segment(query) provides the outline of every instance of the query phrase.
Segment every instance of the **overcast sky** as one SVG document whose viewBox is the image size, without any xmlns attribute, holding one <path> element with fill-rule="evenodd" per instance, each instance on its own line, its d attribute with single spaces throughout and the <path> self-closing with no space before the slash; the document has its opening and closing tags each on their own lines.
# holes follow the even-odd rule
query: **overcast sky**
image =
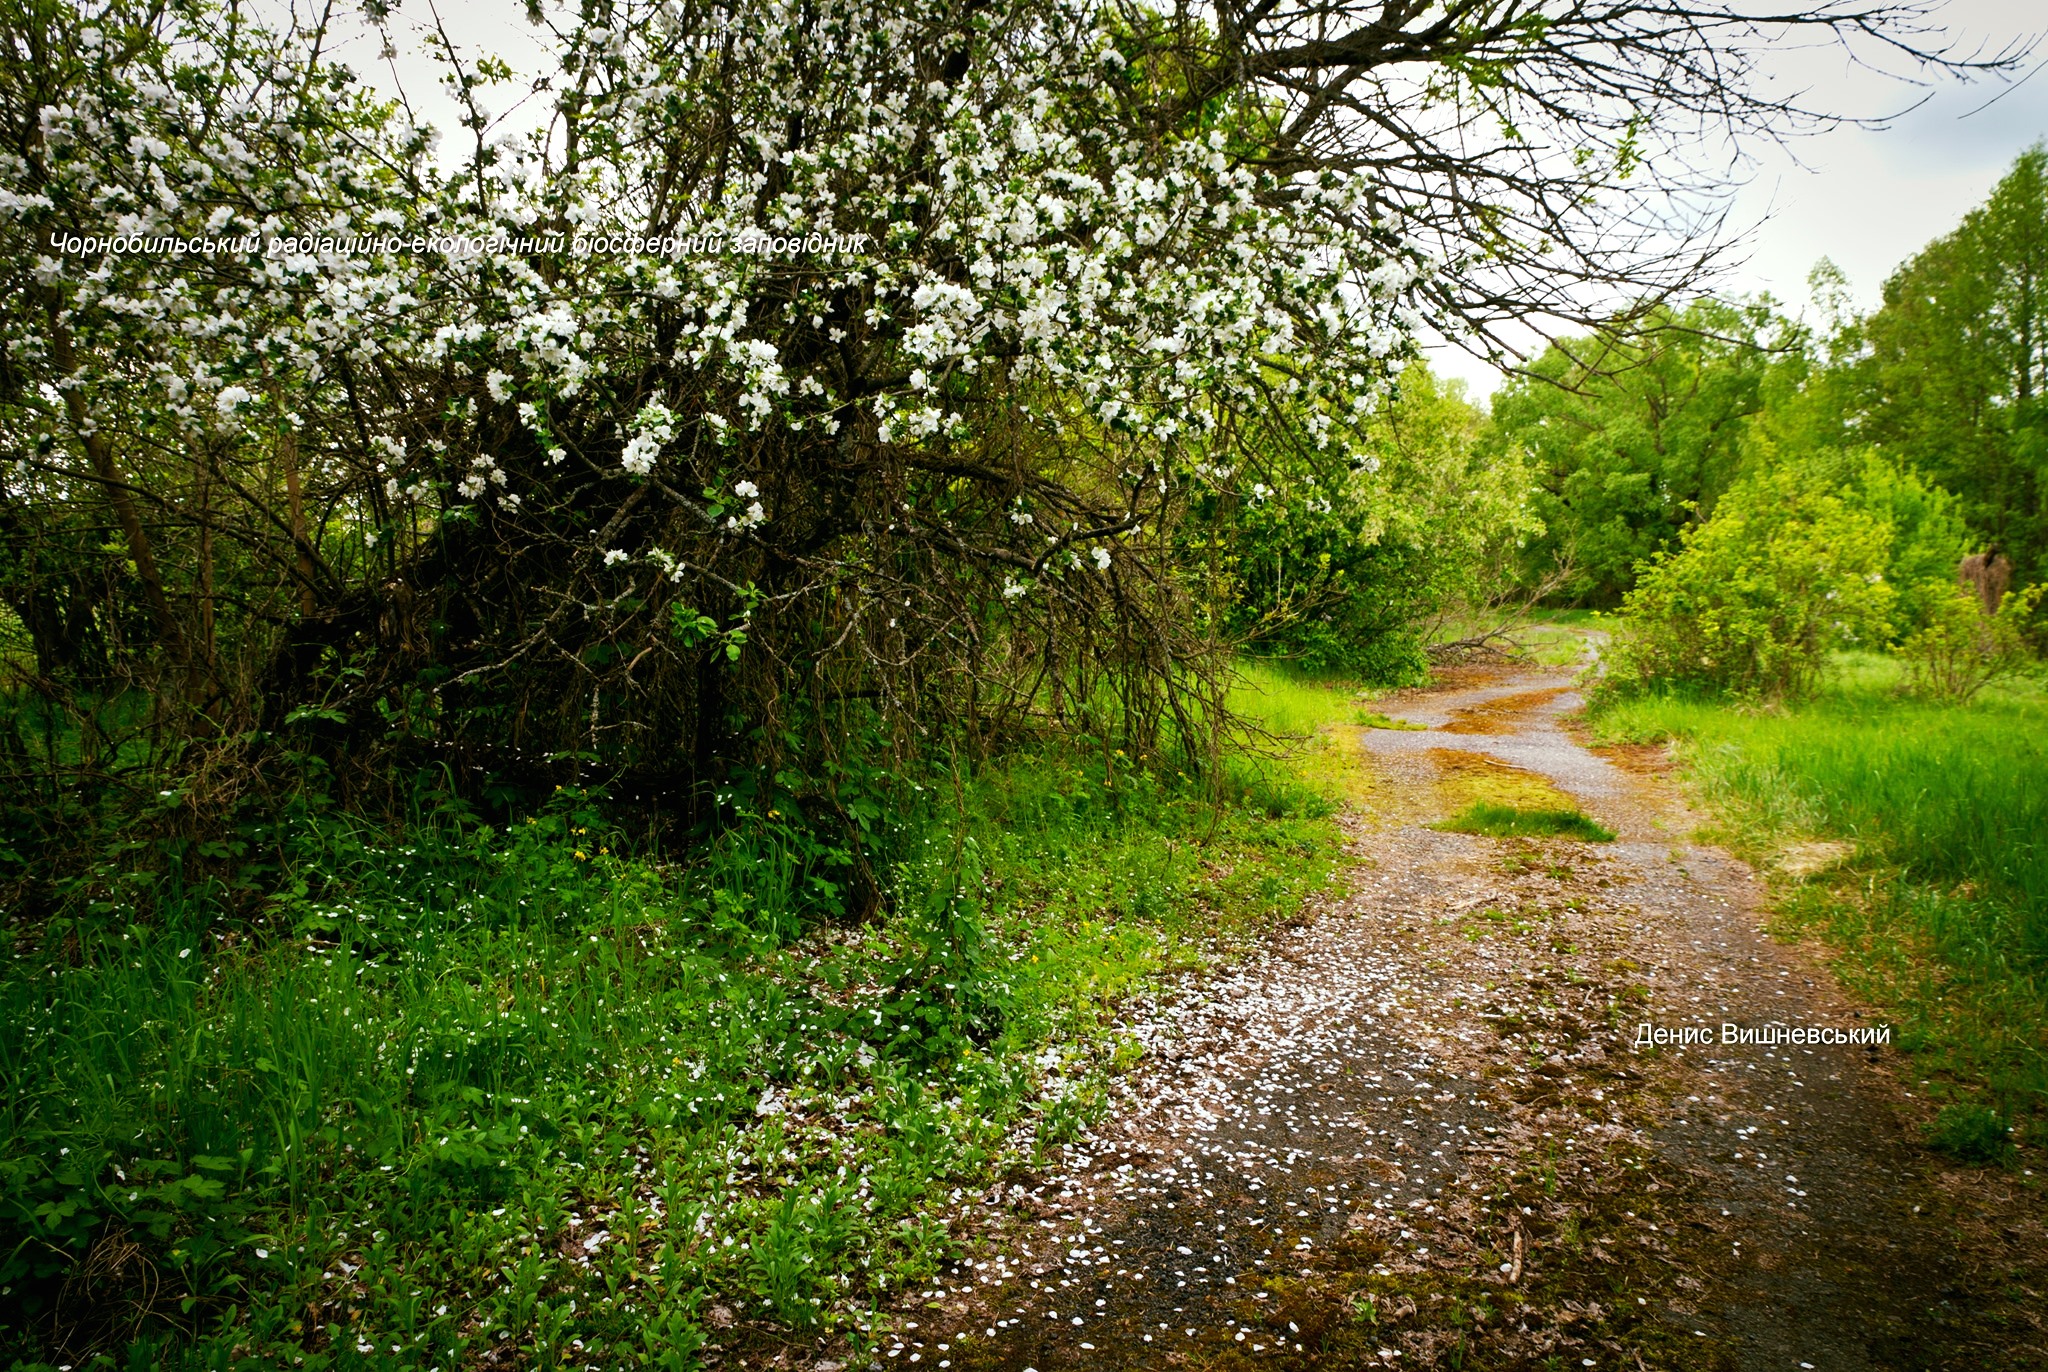
<svg viewBox="0 0 2048 1372">
<path fill-rule="evenodd" d="M 1777 146 L 1753 146 L 1728 225 L 1742 239 L 1741 264 L 1725 280 L 1735 293 L 1769 292 L 1795 311 L 1808 306 L 1806 277 L 1824 255 L 1844 270 L 1859 306 L 1875 305 L 1884 280 L 1906 257 L 1954 226 L 1967 210 L 1981 201 L 2017 155 L 2048 132 L 2048 43 L 2042 43 L 2010 83 L 1945 81 L 1918 87 L 1859 68 L 1837 47 L 1780 52 L 1771 66 L 1777 85 L 1807 92 L 1808 106 L 1862 119 L 1895 116 L 1883 129 L 1846 126 Z M 464 48 L 488 50 L 529 71 L 541 64 L 541 33 L 525 23 L 521 0 L 400 0 L 393 34 L 401 40 L 396 69 L 424 116 L 454 134 L 448 106 L 433 89 L 432 64 L 413 51 L 409 36 L 438 13 Z M 1930 7 L 1960 56 L 1981 49 L 1988 54 L 2048 31 L 2048 2 L 2036 0 L 1937 0 Z M 393 64 L 379 60 L 372 35 L 347 38 L 341 55 L 359 72 L 389 90 Z M 1492 369 L 1452 348 L 1432 350 L 1436 365 L 1487 394 L 1499 380 Z M 506 124 L 529 128 L 543 111 L 510 113 Z M 491 112 L 510 100 L 501 89 Z"/>
<path fill-rule="evenodd" d="M 1728 223 L 1742 238 L 1741 264 L 1728 278 L 1727 289 L 1744 294 L 1768 292 L 1796 312 L 1809 306 L 1806 277 L 1824 256 L 1845 271 L 1857 305 L 1867 310 L 1879 301 L 1883 282 L 1902 261 L 1955 226 L 1966 211 L 1983 201 L 2017 155 L 2048 134 L 2048 43 L 2039 46 L 2011 84 L 1985 80 L 1914 86 L 1857 69 L 1837 47 L 1785 53 L 1774 64 L 1779 83 L 1810 91 L 1809 106 L 1863 119 L 1897 114 L 1884 129 L 1839 126 L 1828 132 L 1789 140 L 1787 147 L 1756 146 Z M 1934 11 L 1961 55 L 1981 47 L 1988 53 L 2048 30 L 2048 4 L 2041 0 L 1949 0 Z M 1437 349 L 1431 358 L 1439 369 L 1464 378 L 1482 395 L 1499 381 L 1493 370 L 1453 349 Z"/>
</svg>

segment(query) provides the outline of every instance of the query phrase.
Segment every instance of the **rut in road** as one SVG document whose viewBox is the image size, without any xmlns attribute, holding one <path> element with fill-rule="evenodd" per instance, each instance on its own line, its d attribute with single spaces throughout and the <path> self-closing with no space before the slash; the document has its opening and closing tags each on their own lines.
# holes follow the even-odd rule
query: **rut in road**
<svg viewBox="0 0 2048 1372">
<path fill-rule="evenodd" d="M 1361 730 L 1360 741 L 1392 799 L 1387 814 L 1353 818 L 1349 894 L 1308 911 L 1251 958 L 1130 1012 L 1124 1028 L 1147 1049 L 1098 1126 L 1062 1152 L 1049 1175 L 1018 1178 L 991 1196 L 971 1257 L 901 1308 L 880 1365 L 972 1369 L 1235 1367 L 1898 1369 L 2048 1366 L 2041 1326 L 2039 1202 L 2006 1177 L 1944 1172 L 1909 1132 L 1915 1106 L 1892 1047 L 1722 1045 L 1722 1024 L 1869 1028 L 1869 1012 L 1843 997 L 1807 950 L 1778 945 L 1761 931 L 1761 885 L 1743 864 L 1688 837 L 1699 823 L 1656 769 L 1623 768 L 1580 743 L 1562 719 L 1580 703 L 1568 677 L 1516 671 L 1455 689 L 1413 693 L 1390 708 L 1427 731 Z M 1613 843 L 1482 838 L 1425 827 L 1476 786 L 1561 794 L 1617 833 Z M 1641 1027 L 1708 1029 L 1707 1044 L 1648 1052 L 1634 1046 Z"/>
</svg>

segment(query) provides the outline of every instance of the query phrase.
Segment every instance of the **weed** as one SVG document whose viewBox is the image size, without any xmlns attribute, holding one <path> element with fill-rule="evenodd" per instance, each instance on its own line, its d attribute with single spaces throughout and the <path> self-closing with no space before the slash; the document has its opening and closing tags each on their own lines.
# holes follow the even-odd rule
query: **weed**
<svg viewBox="0 0 2048 1372">
<path fill-rule="evenodd" d="M 0 973 L 0 1364 L 35 1360 L 66 1338 L 76 1365 L 283 1366 L 362 1346 L 395 1365 L 695 1366 L 714 1307 L 723 1342 L 856 1333 L 874 1306 L 949 1253 L 948 1200 L 1087 1125 L 1134 1051 L 1114 1026 L 1125 997 L 1200 966 L 1293 911 L 1329 874 L 1341 843 L 1328 790 L 1281 763 L 1232 758 L 1237 794 L 1095 750 L 1011 757 L 919 792 L 908 784 L 865 830 L 883 897 L 868 919 L 849 919 L 845 863 L 780 815 L 773 796 L 680 862 L 624 854 L 594 801 L 574 794 L 501 828 L 454 807 L 424 810 L 399 839 L 338 820 L 279 822 L 265 843 L 289 853 L 293 880 L 264 927 L 235 922 L 221 888 L 164 879 L 148 891 L 147 917 L 112 911 L 15 941 Z M 1292 706 L 1341 721 L 1345 692 L 1293 687 Z M 121 1322 L 72 1315 L 81 1298 Z"/>
</svg>

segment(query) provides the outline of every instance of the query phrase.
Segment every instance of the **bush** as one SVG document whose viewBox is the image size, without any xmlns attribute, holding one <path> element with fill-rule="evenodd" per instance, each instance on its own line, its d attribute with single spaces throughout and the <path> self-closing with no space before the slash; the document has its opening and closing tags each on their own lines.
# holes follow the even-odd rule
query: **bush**
<svg viewBox="0 0 2048 1372">
<path fill-rule="evenodd" d="M 1518 451 L 1481 459 L 1476 443 L 1482 417 L 1455 382 L 1441 381 L 1420 361 L 1406 368 L 1395 391 L 1372 416 L 1358 446 L 1324 453 L 1272 444 L 1232 480 L 1223 461 L 1210 466 L 1217 484 L 1187 527 L 1186 563 L 1215 586 L 1229 631 L 1258 654 L 1287 659 L 1315 673 L 1338 673 L 1379 685 L 1416 685 L 1429 676 L 1425 640 L 1430 625 L 1463 606 L 1489 604 L 1514 583 L 1517 541 L 1539 530 L 1526 501 L 1531 477 Z"/>
<path fill-rule="evenodd" d="M 1818 488 L 1796 469 L 1753 476 L 1726 494 L 1712 519 L 1686 532 L 1681 550 L 1646 563 L 1623 605 L 1624 622 L 1609 651 L 1609 689 L 1625 692 L 1660 686 L 1760 698 L 1803 697 L 1817 683 L 1833 647 L 1886 638 L 1895 595 L 1885 576 L 1893 535 L 1890 523 Z"/>
<path fill-rule="evenodd" d="M 2006 595 L 1996 615 L 1983 615 L 1976 595 L 1957 587 L 1931 601 L 1926 624 L 1908 637 L 1900 649 L 1908 670 L 1908 687 L 1915 693 L 1944 703 L 1963 704 L 1992 680 L 2024 670 L 2034 661 L 2025 636 L 2026 623 L 2041 600 L 2045 588 L 2037 585 Z"/>
</svg>

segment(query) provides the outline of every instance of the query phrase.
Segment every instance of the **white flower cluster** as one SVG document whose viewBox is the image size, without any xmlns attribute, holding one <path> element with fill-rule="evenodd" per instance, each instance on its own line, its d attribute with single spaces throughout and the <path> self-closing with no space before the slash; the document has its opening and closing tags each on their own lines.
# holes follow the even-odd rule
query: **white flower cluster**
<svg viewBox="0 0 2048 1372">
<path fill-rule="evenodd" d="M 753 481 L 742 480 L 735 483 L 733 490 L 738 499 L 750 502 L 744 511 L 726 518 L 723 526 L 730 531 L 744 531 L 761 525 L 767 519 L 764 508 L 759 498 L 759 489 Z"/>
<path fill-rule="evenodd" d="M 308 481 L 367 528 L 429 529 L 442 492 L 519 508 L 507 477 L 545 482 L 583 445 L 616 443 L 615 471 L 646 480 L 665 462 L 753 468 L 791 434 L 883 445 L 942 445 L 972 437 L 993 400 L 1065 428 L 1078 412 L 1107 435 L 1197 457 L 1223 411 L 1285 401 L 1317 444 L 1337 441 L 1412 329 L 1422 256 L 1372 215 L 1364 178 L 1330 171 L 1280 179 L 1239 153 L 1224 128 L 1165 139 L 1127 119 L 1128 77 L 1090 0 L 996 0 L 976 18 L 976 57 L 954 85 L 926 81 L 931 42 L 961 29 L 954 0 L 736 0 L 700 22 L 654 0 L 621 0 L 584 25 L 566 17 L 563 62 L 591 94 L 576 172 L 543 142 L 495 142 L 471 165 L 440 171 L 411 130 L 337 75 L 328 131 L 307 135 L 288 72 L 292 40 L 235 44 L 247 68 L 184 84 L 112 65 L 41 111 L 46 173 L 0 154 L 0 227 L 62 205 L 109 235 L 262 235 L 299 246 L 228 271 L 209 259 L 40 258 L 35 274 L 60 295 L 84 356 L 127 359 L 78 378 L 93 413 L 153 413 L 198 432 L 242 425 L 262 406 L 238 376 L 280 386 L 279 410 L 305 416 Z M 871 237 L 867 253 L 525 257 L 326 249 L 371 227 L 459 236 L 602 231 L 653 213 L 646 196 L 678 115 L 712 101 L 735 123 L 731 167 L 673 195 L 693 221 L 654 228 L 735 242 L 744 235 Z M 1074 550 L 1019 498 L 1007 508 L 1007 537 L 1045 537 L 1044 569 L 1112 566 L 1109 547 Z M 169 52 L 224 52 L 203 6 L 180 10 Z M 768 522 L 757 487 L 743 480 L 716 527 L 737 534 Z M 27 365 L 49 367 L 49 340 L 25 324 L 0 342 Z M 1164 498 L 1168 476 L 1132 468 L 1125 485 Z M 1229 466 L 1190 467 L 1173 478 L 1229 481 Z M 678 26 L 715 22 L 717 44 Z M 519 432 L 507 436 L 501 406 L 516 404 Z M 650 376 L 667 403 L 642 401 Z M 62 427 L 61 405 L 36 422 Z"/>
<path fill-rule="evenodd" d="M 674 440 L 676 416 L 664 406 L 650 403 L 635 414 L 631 427 L 632 435 L 621 452 L 621 465 L 634 476 L 646 476 L 652 471 L 664 446 Z"/>
<path fill-rule="evenodd" d="M 474 499 L 483 494 L 493 485 L 503 487 L 507 482 L 507 475 L 494 456 L 480 452 L 471 460 L 469 469 L 457 485 L 458 493 L 466 499 Z"/>
</svg>

